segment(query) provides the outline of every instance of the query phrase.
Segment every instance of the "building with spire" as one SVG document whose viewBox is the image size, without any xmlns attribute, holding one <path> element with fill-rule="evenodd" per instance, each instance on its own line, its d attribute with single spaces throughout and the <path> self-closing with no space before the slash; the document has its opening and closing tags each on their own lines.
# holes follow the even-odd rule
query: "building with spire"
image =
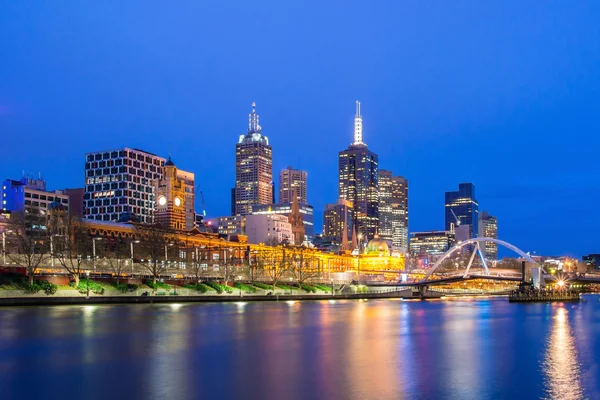
<svg viewBox="0 0 600 400">
<path fill-rule="evenodd" d="M 339 198 L 352 202 L 353 208 L 354 227 L 359 234 L 363 234 L 366 241 L 373 239 L 377 231 L 379 223 L 378 194 L 378 156 L 368 149 L 367 145 L 363 141 L 363 126 L 360 102 L 356 101 L 356 114 L 354 120 L 354 141 L 347 149 L 338 153 L 338 180 Z"/>
<path fill-rule="evenodd" d="M 249 115 L 248 132 L 240 136 L 236 145 L 236 181 L 232 209 L 235 215 L 251 215 L 253 205 L 274 203 L 272 181 L 272 149 L 266 136 L 262 135 L 259 123 L 259 116 L 256 111 L 256 103 L 252 103 L 252 110 Z"/>
<path fill-rule="evenodd" d="M 291 212 L 288 216 L 288 220 L 291 225 L 293 244 L 297 245 L 301 245 L 305 240 L 305 229 L 302 215 L 300 212 L 299 202 L 297 197 L 295 195 L 292 202 Z"/>
</svg>

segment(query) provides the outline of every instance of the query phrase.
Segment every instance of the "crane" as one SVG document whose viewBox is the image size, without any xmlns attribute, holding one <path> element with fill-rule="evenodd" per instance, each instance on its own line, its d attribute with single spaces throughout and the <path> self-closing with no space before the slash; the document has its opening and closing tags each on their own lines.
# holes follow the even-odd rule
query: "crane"
<svg viewBox="0 0 600 400">
<path fill-rule="evenodd" d="M 452 208 L 450 208 L 450 210 L 454 217 L 456 221 L 456 226 L 457 228 L 460 224 L 460 220 L 457 216 Z M 452 231 L 455 229 L 451 228 L 451 232 Z"/>
<path fill-rule="evenodd" d="M 196 192 L 199 193 L 201 201 L 201 212 L 203 217 L 206 217 L 205 201 L 202 190 L 200 190 L 200 184 L 198 184 L 196 188 Z"/>
</svg>

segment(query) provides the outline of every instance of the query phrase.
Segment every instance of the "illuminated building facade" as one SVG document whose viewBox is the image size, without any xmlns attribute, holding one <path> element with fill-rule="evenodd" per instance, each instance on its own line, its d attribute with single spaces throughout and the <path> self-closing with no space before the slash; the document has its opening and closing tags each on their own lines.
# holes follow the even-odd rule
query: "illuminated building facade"
<svg viewBox="0 0 600 400">
<path fill-rule="evenodd" d="M 379 221 L 378 198 L 378 156 L 368 149 L 367 145 L 362 141 L 363 135 L 362 117 L 360 111 L 360 103 L 357 101 L 354 128 L 354 142 L 345 150 L 338 154 L 339 198 L 352 202 L 353 208 L 354 225 L 359 233 L 363 234 L 367 240 L 373 239 L 378 229 Z"/>
<path fill-rule="evenodd" d="M 289 216 L 292 211 L 292 202 L 288 203 L 284 203 L 260 205 L 254 205 L 252 208 L 252 215 L 271 215 L 276 214 Z M 304 225 L 305 236 L 311 242 L 314 238 L 314 211 L 313 206 L 299 202 L 299 209 Z"/>
<path fill-rule="evenodd" d="M 347 200 L 339 199 L 336 204 L 327 204 L 324 214 L 323 236 L 332 242 L 336 247 L 347 247 L 342 250 L 351 250 L 348 246 L 352 233 L 353 227 L 353 207 L 351 202 Z"/>
<path fill-rule="evenodd" d="M 277 245 L 285 242 L 292 244 L 300 245 L 302 243 L 294 243 L 294 237 L 292 229 L 292 225 L 287 217 L 283 215 L 272 214 L 266 215 L 250 215 L 246 216 L 246 234 L 248 238 L 248 243 L 255 244 L 263 243 L 270 245 Z"/>
<path fill-rule="evenodd" d="M 69 209 L 70 203 L 70 197 L 62 190 L 50 191 L 46 190 L 46 182 L 40 178 L 39 179 L 25 178 L 25 177 L 18 181 L 14 180 L 5 180 L 0 187 L 0 211 L 22 212 L 26 209 L 34 208 L 39 210 L 41 215 L 45 215 L 51 204 L 57 202 Z"/>
<path fill-rule="evenodd" d="M 430 231 L 426 232 L 415 232 L 411 233 L 409 249 L 410 249 L 410 256 L 417 258 L 423 256 L 428 256 L 433 259 L 434 258 L 442 255 L 452 247 L 455 243 L 455 233 L 448 231 Z"/>
<path fill-rule="evenodd" d="M 248 133 L 244 135 L 240 135 L 236 148 L 236 181 L 234 197 L 235 203 L 235 215 L 247 215 L 251 214 L 253 205 L 260 204 L 270 204 L 274 203 L 273 195 L 272 168 L 272 149 L 266 136 L 262 135 L 259 123 L 259 116 L 256 112 L 256 104 L 252 103 L 252 111 L 249 115 Z"/>
<path fill-rule="evenodd" d="M 295 195 L 299 202 L 303 204 L 307 204 L 307 171 L 292 169 L 292 167 L 288 167 L 280 172 L 279 183 L 279 203 L 292 203 L 294 196 Z"/>
<path fill-rule="evenodd" d="M 487 237 L 497 239 L 498 237 L 498 225 L 497 218 L 488 214 L 485 210 L 479 214 L 479 224 L 478 231 L 480 237 Z M 491 242 L 485 242 L 481 249 L 484 257 L 491 260 L 498 260 L 498 244 Z"/>
<path fill-rule="evenodd" d="M 404 178 L 400 176 L 393 176 L 392 171 L 383 170 L 379 170 L 379 228 L 378 233 L 380 238 L 391 243 L 393 249 L 397 249 L 403 252 L 407 252 L 408 248 L 408 181 Z"/>
<path fill-rule="evenodd" d="M 471 225 L 472 237 L 478 237 L 478 203 L 475 197 L 475 186 L 471 183 L 460 183 L 458 190 L 445 193 L 445 229 L 449 231 L 460 225 Z"/>
<path fill-rule="evenodd" d="M 137 220 L 144 223 L 154 223 L 155 196 L 155 189 L 157 181 L 162 178 L 165 159 L 156 155 L 138 149 L 125 148 L 86 154 L 85 175 L 84 212 L 85 218 L 104 221 Z"/>
<path fill-rule="evenodd" d="M 218 217 L 209 219 L 206 224 L 216 229 L 219 234 L 228 236 L 233 235 L 243 235 L 245 231 L 245 224 L 246 220 L 244 216 L 225 216 L 223 217 Z"/>
<path fill-rule="evenodd" d="M 156 202 L 155 221 L 160 224 L 173 229 L 190 231 L 194 228 L 195 222 L 194 199 L 194 174 L 189 172 L 177 169 L 170 157 L 164 165 L 164 173 L 162 179 L 159 178 L 156 189 Z"/>
</svg>

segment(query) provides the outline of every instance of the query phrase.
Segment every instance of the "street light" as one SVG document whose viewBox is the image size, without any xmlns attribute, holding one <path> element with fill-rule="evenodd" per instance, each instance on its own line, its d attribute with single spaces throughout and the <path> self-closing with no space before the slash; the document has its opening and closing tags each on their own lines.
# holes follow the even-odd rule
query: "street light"
<svg viewBox="0 0 600 400">
<path fill-rule="evenodd" d="M 95 244 L 97 240 L 102 240 L 102 238 L 94 238 L 92 239 L 93 243 L 93 260 L 94 274 L 96 274 L 96 246 Z"/>
<path fill-rule="evenodd" d="M 138 243 L 141 241 L 137 240 L 132 240 L 130 243 L 130 256 L 131 260 L 132 278 L 134 274 L 134 243 Z"/>
<path fill-rule="evenodd" d="M 239 296 L 242 297 L 242 288 L 241 283 L 240 281 L 239 292 Z M 242 275 L 238 276 L 238 280 L 241 280 L 242 276 L 240 276 Z"/>
<path fill-rule="evenodd" d="M 292 282 L 293 278 L 291 277 L 289 278 L 290 282 L 290 292 L 292 296 L 293 294 L 293 289 Z"/>
<path fill-rule="evenodd" d="M 86 272 L 86 282 L 87 292 L 86 299 L 89 299 L 89 278 L 90 272 L 88 269 Z"/>
<path fill-rule="evenodd" d="M 330 279 L 332 291 L 332 296 L 334 296 L 335 295 L 333 282 L 333 278 Z"/>
<path fill-rule="evenodd" d="M 364 234 L 360 233 L 358 235 L 358 242 L 359 240 L 358 247 L 358 266 L 357 283 L 359 287 L 360 285 L 360 263 L 361 251 L 363 235 Z"/>
</svg>

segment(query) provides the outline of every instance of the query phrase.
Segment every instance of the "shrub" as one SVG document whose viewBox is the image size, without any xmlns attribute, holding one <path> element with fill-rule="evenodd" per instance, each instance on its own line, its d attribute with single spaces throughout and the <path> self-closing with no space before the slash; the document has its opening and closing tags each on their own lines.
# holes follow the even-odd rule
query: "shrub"
<svg viewBox="0 0 600 400">
<path fill-rule="evenodd" d="M 206 285 L 210 287 L 214 290 L 219 294 L 220 294 L 223 292 L 222 285 L 219 284 L 215 282 L 209 282 L 211 281 L 207 282 L 206 281 Z"/>
<path fill-rule="evenodd" d="M 184 287 L 185 288 L 192 290 L 195 290 L 201 293 L 205 293 L 210 290 L 213 291 L 214 291 L 214 289 L 202 283 L 198 283 L 196 284 L 185 284 Z"/>
<path fill-rule="evenodd" d="M 155 283 L 154 284 L 152 280 L 147 280 L 145 283 L 147 286 L 155 290 L 158 289 L 170 290 L 171 288 L 171 286 L 163 282 L 158 281 Z"/>
<path fill-rule="evenodd" d="M 112 285 L 115 289 L 123 293 L 124 293 L 137 290 L 139 286 L 135 284 L 129 284 L 119 283 L 113 282 Z"/>
<path fill-rule="evenodd" d="M 292 286 L 291 286 L 280 284 L 281 285 L 276 285 L 276 287 L 285 291 L 290 291 L 294 289 Z"/>
<path fill-rule="evenodd" d="M 89 287 L 89 291 L 90 291 L 96 294 L 103 294 L 104 290 L 104 289 L 100 284 L 89 279 L 81 279 L 77 288 L 78 291 L 83 294 L 87 293 Z"/>
<path fill-rule="evenodd" d="M 46 295 L 51 295 L 55 294 L 58 289 L 58 286 L 50 282 L 42 280 L 37 280 L 39 281 L 35 281 L 34 285 L 36 284 L 38 285 L 40 289 L 44 291 Z"/>
<path fill-rule="evenodd" d="M 302 290 L 303 290 L 308 293 L 316 293 L 317 291 L 318 290 L 314 287 L 309 285 L 304 284 L 302 285 L 301 286 Z"/>
<path fill-rule="evenodd" d="M 241 290 L 247 293 L 254 293 L 258 290 L 257 289 L 251 286 L 241 283 L 235 283 L 234 287 L 239 290 Z"/>
<path fill-rule="evenodd" d="M 315 287 L 319 290 L 323 291 L 327 293 L 328 293 L 332 292 L 332 288 L 329 286 L 318 284 L 316 285 L 312 285 Z"/>
<path fill-rule="evenodd" d="M 255 283 L 253 283 L 253 286 L 257 287 L 261 289 L 268 290 L 272 290 L 274 286 L 258 282 Z"/>
<path fill-rule="evenodd" d="M 42 289 L 40 285 L 36 282 L 34 282 L 34 283 L 30 285 L 28 284 L 26 287 L 25 291 L 32 294 L 36 293 Z"/>
</svg>

